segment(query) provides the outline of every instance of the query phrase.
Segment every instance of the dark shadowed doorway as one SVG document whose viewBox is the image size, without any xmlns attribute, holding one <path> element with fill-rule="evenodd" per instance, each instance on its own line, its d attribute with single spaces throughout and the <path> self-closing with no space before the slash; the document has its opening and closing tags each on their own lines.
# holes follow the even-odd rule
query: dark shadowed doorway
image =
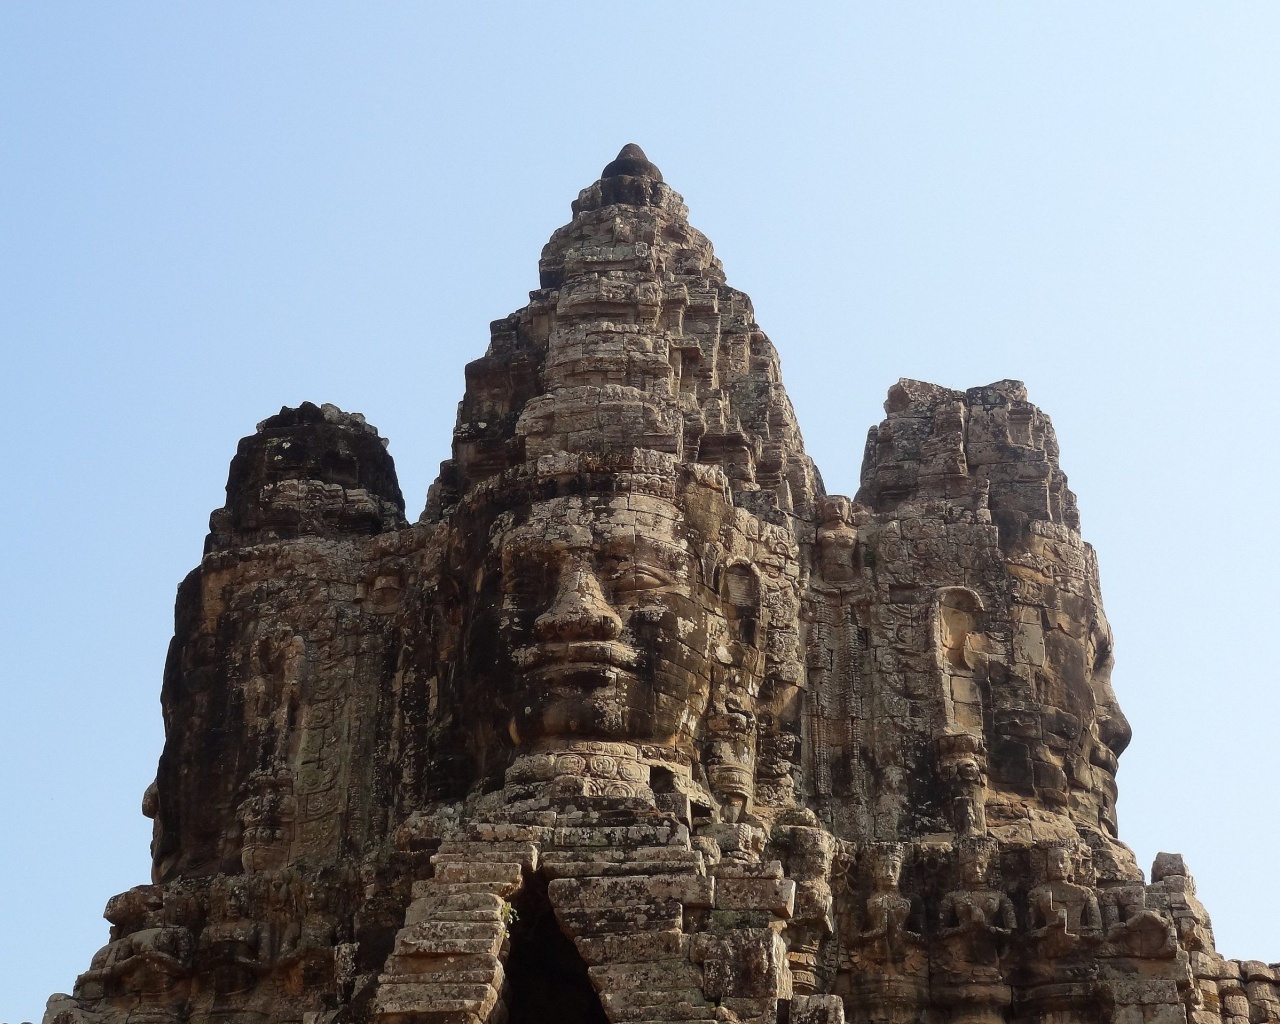
<svg viewBox="0 0 1280 1024">
<path fill-rule="evenodd" d="M 589 978 L 587 966 L 578 953 L 572 941 L 561 932 L 547 897 L 547 880 L 537 874 L 513 902 L 515 916 L 510 926 L 510 951 L 506 966 L 508 1024 L 608 1024 L 608 1019 Z"/>
</svg>

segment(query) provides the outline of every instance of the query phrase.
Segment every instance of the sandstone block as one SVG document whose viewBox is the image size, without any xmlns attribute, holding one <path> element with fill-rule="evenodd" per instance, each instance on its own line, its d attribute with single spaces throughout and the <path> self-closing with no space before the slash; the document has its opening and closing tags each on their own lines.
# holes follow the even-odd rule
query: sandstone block
<svg viewBox="0 0 1280 1024">
<path fill-rule="evenodd" d="M 660 901 L 632 904 L 606 904 L 594 907 L 577 909 L 563 908 L 557 910 L 557 917 L 565 931 L 573 937 L 588 937 L 619 933 L 636 933 L 680 929 L 682 921 L 682 908 L 678 901 L 669 899 Z"/>
<path fill-rule="evenodd" d="M 647 931 L 630 934 L 607 934 L 584 937 L 574 940 L 577 950 L 590 967 L 621 962 L 673 960 L 684 957 L 689 937 L 675 927 L 664 931 Z"/>
<path fill-rule="evenodd" d="M 839 996 L 831 995 L 803 995 L 791 997 L 789 1017 L 790 1024 L 845 1024 L 844 1006 Z"/>
<path fill-rule="evenodd" d="M 708 907 L 712 905 L 715 881 L 712 877 L 693 875 L 652 874 L 648 875 L 595 878 L 554 879 L 549 886 L 548 893 L 553 905 L 559 908 L 587 908 L 623 904 L 675 900 L 688 907 Z"/>
<path fill-rule="evenodd" d="M 722 876 L 717 878 L 715 894 L 715 906 L 717 910 L 742 910 L 765 909 L 780 917 L 789 918 L 793 912 L 797 885 L 792 879 L 778 878 L 747 878 Z"/>
<path fill-rule="evenodd" d="M 482 863 L 461 861 L 442 864 L 437 869 L 435 880 L 440 884 L 467 884 L 490 885 L 498 887 L 499 891 L 509 890 L 513 892 L 519 887 L 522 877 L 521 864 L 508 862 Z"/>
</svg>

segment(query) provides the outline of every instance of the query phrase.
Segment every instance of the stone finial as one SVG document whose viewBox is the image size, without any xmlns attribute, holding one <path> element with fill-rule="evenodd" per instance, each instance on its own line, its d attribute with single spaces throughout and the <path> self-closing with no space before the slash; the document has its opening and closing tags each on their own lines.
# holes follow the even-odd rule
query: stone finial
<svg viewBox="0 0 1280 1024">
<path fill-rule="evenodd" d="M 604 168 L 601 174 L 602 179 L 620 176 L 643 177 L 659 182 L 664 181 L 660 171 L 647 157 L 641 147 L 634 143 L 628 143 L 619 152 L 618 156 Z"/>
<path fill-rule="evenodd" d="M 1188 872 L 1182 855 L 1178 853 L 1159 852 L 1154 861 L 1151 874 L 1153 882 L 1159 882 L 1174 876 L 1188 876 Z"/>
</svg>

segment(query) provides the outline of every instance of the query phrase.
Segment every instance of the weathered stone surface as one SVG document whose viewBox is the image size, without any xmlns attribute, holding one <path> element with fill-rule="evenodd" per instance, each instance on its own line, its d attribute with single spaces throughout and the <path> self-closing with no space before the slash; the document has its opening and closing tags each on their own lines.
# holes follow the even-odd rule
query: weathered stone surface
<svg viewBox="0 0 1280 1024">
<path fill-rule="evenodd" d="M 469 365 L 452 448 L 418 523 L 409 525 L 386 445 L 362 418 L 324 405 L 282 410 L 241 443 L 200 564 L 181 585 L 162 693 L 167 743 L 143 809 L 154 821 L 152 880 L 108 901 L 109 940 L 68 995 L 51 998 L 45 1023 L 534 1024 L 614 1021 L 863 1022 L 1250 1024 L 1280 1020 L 1276 965 L 1222 960 L 1182 858 L 1161 853 L 1148 885 L 1116 832 L 1116 765 L 1130 734 L 1110 684 L 1112 638 L 1051 425 L 1013 380 L 959 392 L 905 379 L 890 389 L 884 421 L 870 432 L 857 498 L 827 495 L 803 445 L 773 347 L 655 165 L 630 145 L 573 204 L 573 218 L 545 246 L 529 305 L 492 325 L 488 352 Z"/>
</svg>

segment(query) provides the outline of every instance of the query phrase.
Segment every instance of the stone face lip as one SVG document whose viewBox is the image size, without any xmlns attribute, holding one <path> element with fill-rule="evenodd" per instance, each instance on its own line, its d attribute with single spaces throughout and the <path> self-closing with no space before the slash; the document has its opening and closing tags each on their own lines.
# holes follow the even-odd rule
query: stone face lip
<svg viewBox="0 0 1280 1024">
<path fill-rule="evenodd" d="M 883 421 L 869 431 L 857 496 L 827 495 L 801 437 L 774 347 L 659 170 L 632 143 L 572 203 L 573 217 L 544 246 L 529 304 L 491 325 L 488 349 L 468 366 L 452 444 L 419 522 L 410 525 L 386 441 L 360 415 L 309 403 L 279 411 L 239 443 L 201 562 L 180 585 L 161 692 L 167 742 L 142 809 L 153 821 L 152 880 L 108 901 L 109 940 L 68 994 L 50 999 L 45 1024 L 511 1024 L 698 1021 L 815 1023 L 1254 1024 L 1280 1020 L 1276 967 L 1222 959 L 1182 857 L 1160 853 L 1148 884 L 1118 835 L 1116 769 L 1131 734 L 1111 684 L 1113 639 L 1051 422 L 1015 380 L 958 391 L 904 378 L 889 388 Z"/>
<path fill-rule="evenodd" d="M 601 180 L 619 176 L 643 177 L 659 182 L 664 181 L 661 172 L 646 156 L 642 148 L 633 143 L 628 143 L 620 151 L 617 157 L 604 168 L 601 174 Z"/>
</svg>

